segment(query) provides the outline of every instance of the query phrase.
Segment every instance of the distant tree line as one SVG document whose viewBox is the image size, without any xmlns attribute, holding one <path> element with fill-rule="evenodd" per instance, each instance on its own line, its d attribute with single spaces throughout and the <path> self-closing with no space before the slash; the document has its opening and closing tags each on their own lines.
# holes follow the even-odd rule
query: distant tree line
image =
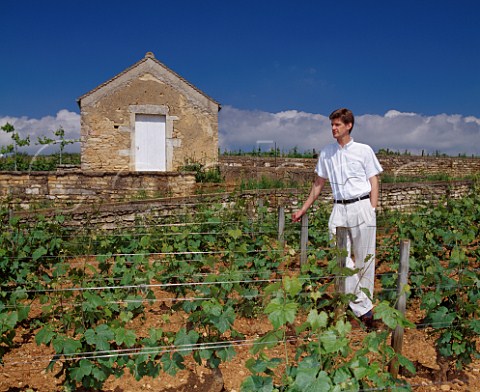
<svg viewBox="0 0 480 392">
<path fill-rule="evenodd" d="M 294 147 L 286 151 L 283 148 L 282 151 L 279 147 L 273 148 L 273 147 L 267 150 L 262 150 L 261 147 L 255 147 L 250 151 L 243 151 L 242 149 L 234 150 L 225 150 L 221 153 L 219 149 L 219 155 L 224 156 L 241 156 L 264 157 L 272 157 L 295 158 L 317 158 L 318 154 L 315 149 L 310 150 L 306 150 L 300 151 L 298 147 L 294 145 Z"/>
<path fill-rule="evenodd" d="M 299 158 L 318 158 L 318 152 L 314 149 L 300 151 L 298 147 L 296 146 L 287 151 L 279 148 L 271 148 L 267 150 L 263 150 L 259 147 L 254 148 L 250 151 L 243 151 L 242 149 L 234 150 L 225 150 L 221 153 L 219 149 L 219 155 L 224 156 L 240 156 L 263 157 Z M 409 156 L 416 155 L 407 150 L 402 151 L 396 150 L 392 150 L 388 148 L 382 148 L 378 150 L 377 154 L 381 156 Z M 421 156 L 444 157 L 452 157 L 454 156 L 439 152 L 437 149 L 434 153 L 429 153 L 422 149 Z M 464 158 L 469 157 L 464 153 L 460 153 L 455 157 L 462 157 Z M 473 158 L 478 157 L 473 154 L 470 156 Z"/>
<path fill-rule="evenodd" d="M 383 149 L 384 148 L 380 149 L 379 150 L 377 154 L 381 156 L 411 156 L 412 154 L 408 150 L 404 150 L 403 152 L 391 150 L 389 148 Z M 424 156 L 430 157 L 428 156 L 437 157 L 453 157 L 452 155 L 449 155 L 436 150 L 432 153 L 426 152 L 426 151 L 422 149 L 421 154 L 422 158 Z M 459 154 L 454 157 L 457 157 L 466 158 L 468 157 L 466 153 L 459 153 Z M 473 153 L 470 157 L 474 158 L 476 157 Z"/>
<path fill-rule="evenodd" d="M 75 165 L 80 164 L 80 153 L 65 153 L 65 148 L 67 145 L 79 142 L 79 139 L 65 139 L 65 130 L 61 127 L 52 132 L 54 138 L 42 136 L 37 139 L 36 145 L 41 145 L 45 146 L 54 145 L 58 145 L 59 149 L 56 153 L 48 155 L 41 154 L 41 148 L 38 154 L 32 156 L 19 149 L 30 146 L 31 141 L 29 136 L 22 138 L 11 123 L 5 123 L 0 129 L 11 136 L 12 143 L 0 147 L 0 170 L 5 171 L 51 171 L 56 169 L 60 165 L 68 164 Z"/>
</svg>

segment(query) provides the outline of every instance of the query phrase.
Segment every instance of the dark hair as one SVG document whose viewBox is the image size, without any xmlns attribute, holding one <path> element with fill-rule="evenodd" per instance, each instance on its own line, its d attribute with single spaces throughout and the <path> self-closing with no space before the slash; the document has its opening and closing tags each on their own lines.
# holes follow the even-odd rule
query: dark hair
<svg viewBox="0 0 480 392">
<path fill-rule="evenodd" d="M 330 120 L 339 119 L 345 124 L 349 124 L 350 122 L 352 125 L 352 129 L 351 127 L 350 132 L 352 131 L 354 124 L 354 116 L 352 111 L 346 108 L 342 108 L 334 111 L 330 114 L 329 118 Z"/>
</svg>

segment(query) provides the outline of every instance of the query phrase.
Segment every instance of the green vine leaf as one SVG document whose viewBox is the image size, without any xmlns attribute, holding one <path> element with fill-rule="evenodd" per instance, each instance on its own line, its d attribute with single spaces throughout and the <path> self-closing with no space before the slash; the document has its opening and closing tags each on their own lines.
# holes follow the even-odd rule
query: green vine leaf
<svg viewBox="0 0 480 392">
<path fill-rule="evenodd" d="M 226 347 L 219 349 L 216 350 L 216 355 L 222 360 L 220 361 L 226 362 L 232 359 L 236 354 L 236 352 L 233 346 L 230 346 Z"/>
<path fill-rule="evenodd" d="M 279 343 L 282 338 L 282 331 L 277 329 L 267 332 L 266 334 L 255 341 L 255 345 L 252 348 L 252 354 L 257 354 L 263 350 L 267 348 L 273 348 Z"/>
<path fill-rule="evenodd" d="M 48 252 L 46 248 L 42 246 L 41 246 L 35 250 L 32 254 L 32 257 L 33 261 L 36 261 L 43 256 Z"/>
<path fill-rule="evenodd" d="M 37 344 L 37 345 L 44 344 L 49 345 L 55 335 L 54 331 L 53 331 L 51 326 L 47 325 L 46 325 L 38 331 L 35 336 L 35 340 Z"/>
<path fill-rule="evenodd" d="M 286 276 L 283 281 L 284 288 L 286 292 L 286 293 L 292 297 L 296 296 L 302 289 L 302 285 L 298 278 L 296 276 L 289 278 L 291 277 Z"/>
<path fill-rule="evenodd" d="M 107 324 L 102 324 L 94 329 L 90 329 L 86 330 L 84 335 L 87 343 L 91 345 L 96 347 L 97 350 L 101 351 L 105 351 L 110 349 L 110 341 L 114 339 L 114 333 Z"/>
<path fill-rule="evenodd" d="M 92 363 L 88 360 L 87 359 L 83 359 L 79 361 L 79 366 L 76 367 L 71 370 L 71 377 L 75 380 L 79 382 L 81 382 L 82 381 L 84 377 L 88 376 L 91 374 L 94 367 Z"/>
<path fill-rule="evenodd" d="M 178 353 L 165 353 L 161 358 L 162 367 L 164 371 L 168 374 L 174 377 L 179 370 L 182 370 L 186 367 L 183 363 L 183 357 Z"/>
<path fill-rule="evenodd" d="M 447 307 L 441 306 L 435 310 L 430 313 L 428 317 L 432 324 L 433 328 L 444 328 L 450 326 L 458 315 L 454 312 L 451 312 Z"/>
<path fill-rule="evenodd" d="M 242 231 L 238 228 L 236 229 L 231 229 L 227 231 L 227 234 L 232 238 L 235 240 L 240 239 L 242 235 Z"/>
<path fill-rule="evenodd" d="M 70 354 L 78 352 L 81 350 L 82 346 L 81 342 L 75 339 L 71 338 L 68 338 L 64 340 L 63 345 L 63 353 L 66 354 Z"/>
<path fill-rule="evenodd" d="M 183 356 L 187 355 L 191 353 L 193 349 L 193 345 L 195 345 L 199 339 L 199 335 L 196 331 L 192 330 L 187 333 L 185 328 L 182 328 L 176 335 L 174 343 L 179 353 Z"/>
<path fill-rule="evenodd" d="M 243 381 L 241 388 L 241 392 L 251 392 L 255 391 L 262 392 L 273 392 L 274 390 L 272 377 L 250 376 Z"/>
<path fill-rule="evenodd" d="M 115 329 L 115 341 L 118 345 L 122 345 L 123 344 L 127 347 L 132 347 L 135 345 L 136 341 L 136 334 L 131 330 L 122 327 L 118 327 L 120 328 Z"/>
<path fill-rule="evenodd" d="M 299 304 L 295 302 L 286 302 L 283 298 L 277 297 L 272 300 L 266 307 L 265 311 L 274 328 L 277 329 L 286 324 L 287 322 L 292 323 L 295 319 L 296 314 Z"/>
<path fill-rule="evenodd" d="M 328 322 L 328 314 L 322 311 L 319 315 L 317 309 L 312 309 L 309 313 L 307 317 L 307 321 L 310 325 L 313 331 L 314 330 L 315 330 L 326 327 Z"/>
</svg>

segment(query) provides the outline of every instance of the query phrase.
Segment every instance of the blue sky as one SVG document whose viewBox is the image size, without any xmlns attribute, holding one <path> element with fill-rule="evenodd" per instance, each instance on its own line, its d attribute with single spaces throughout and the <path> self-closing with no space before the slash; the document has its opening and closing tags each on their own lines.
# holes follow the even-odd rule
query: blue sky
<svg viewBox="0 0 480 392">
<path fill-rule="evenodd" d="M 480 2 L 475 0 L 331 1 L 246 0 L 242 1 L 118 1 L 1 0 L 0 47 L 0 125 L 8 120 L 24 133 L 46 135 L 60 123 L 74 137 L 79 129 L 77 98 L 119 73 L 152 51 L 159 60 L 223 105 L 219 120 L 221 146 L 228 149 L 254 147 L 258 138 L 273 140 L 285 150 L 297 145 L 303 149 L 319 148 L 330 139 L 327 116 L 334 109 L 345 106 L 353 110 L 359 120 L 352 136 L 377 148 L 421 150 L 480 155 L 480 27 Z"/>
</svg>

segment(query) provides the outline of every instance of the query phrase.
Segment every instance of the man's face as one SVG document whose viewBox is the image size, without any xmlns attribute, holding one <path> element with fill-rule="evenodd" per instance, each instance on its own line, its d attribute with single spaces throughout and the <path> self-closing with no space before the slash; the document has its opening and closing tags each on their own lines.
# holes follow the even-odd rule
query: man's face
<svg viewBox="0 0 480 392">
<path fill-rule="evenodd" d="M 343 138 L 349 135 L 349 133 L 352 127 L 352 126 L 351 122 L 346 124 L 341 121 L 341 119 L 333 119 L 331 122 L 332 134 L 334 138 L 338 140 L 339 139 Z"/>
</svg>

